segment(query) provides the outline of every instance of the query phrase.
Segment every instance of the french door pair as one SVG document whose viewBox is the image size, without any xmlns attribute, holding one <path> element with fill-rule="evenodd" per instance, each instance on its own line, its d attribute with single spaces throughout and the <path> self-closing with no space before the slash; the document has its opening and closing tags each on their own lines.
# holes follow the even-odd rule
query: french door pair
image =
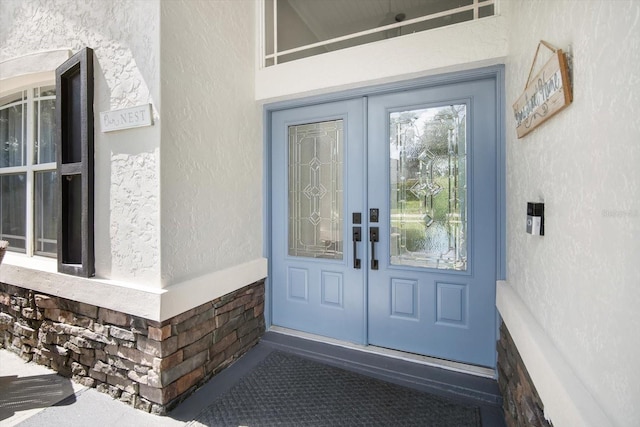
<svg viewBox="0 0 640 427">
<path fill-rule="evenodd" d="M 497 108 L 495 78 L 369 96 L 272 112 L 271 188 L 272 206 L 271 288 L 272 324 L 362 345 L 372 345 L 488 367 L 494 367 L 496 326 L 495 293 L 497 241 Z"/>
</svg>

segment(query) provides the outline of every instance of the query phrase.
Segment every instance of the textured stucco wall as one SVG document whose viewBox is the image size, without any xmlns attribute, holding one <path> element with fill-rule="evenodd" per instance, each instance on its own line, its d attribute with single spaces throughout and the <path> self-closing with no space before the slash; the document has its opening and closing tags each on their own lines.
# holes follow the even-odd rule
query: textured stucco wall
<svg viewBox="0 0 640 427">
<path fill-rule="evenodd" d="M 159 2 L 155 0 L 144 1 L 124 0 L 69 0 L 61 1 L 39 0 L 1 0 L 0 7 L 0 61 L 48 50 L 68 48 L 74 53 L 86 46 L 93 48 L 95 53 L 95 184 L 95 218 L 96 276 L 132 282 L 147 286 L 160 286 L 159 159 L 160 125 L 150 127 L 104 134 L 100 131 L 99 112 L 148 103 L 153 103 L 156 114 L 159 109 Z M 52 83 L 55 76 L 51 74 L 47 83 Z"/>
<path fill-rule="evenodd" d="M 640 304 L 640 161 L 640 71 L 640 2 L 603 0 L 514 0 L 503 2 L 504 14 L 508 17 L 510 52 L 506 65 L 507 203 L 507 279 L 553 343 L 571 365 L 577 376 L 615 425 L 623 426 L 640 425 L 640 371 L 636 368 L 640 355 L 640 315 L 638 311 Z M 571 45 L 573 55 L 574 103 L 523 139 L 517 140 L 511 105 L 522 93 L 537 44 L 541 38 L 565 50 Z M 545 237 L 533 237 L 524 233 L 527 201 L 545 202 Z M 550 57 L 542 50 L 542 61 Z"/>
<path fill-rule="evenodd" d="M 204 276 L 210 273 L 250 262 L 262 256 L 262 143 L 260 110 L 254 99 L 255 31 L 255 2 L 247 0 L 201 1 L 161 1 L 161 41 L 163 53 L 161 60 L 161 80 L 163 101 L 161 202 L 162 218 L 162 281 L 165 286 Z M 205 286 L 217 286 L 214 282 Z"/>
</svg>

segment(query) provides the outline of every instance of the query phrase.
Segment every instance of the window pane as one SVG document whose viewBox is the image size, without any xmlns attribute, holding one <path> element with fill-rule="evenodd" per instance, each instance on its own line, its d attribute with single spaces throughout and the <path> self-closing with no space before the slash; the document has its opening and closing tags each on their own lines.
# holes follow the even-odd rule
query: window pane
<svg viewBox="0 0 640 427">
<path fill-rule="evenodd" d="M 51 96 L 55 96 L 56 94 L 56 89 L 54 85 L 52 86 L 47 86 L 39 88 L 40 96 L 40 97 Z"/>
<path fill-rule="evenodd" d="M 52 162 L 56 162 L 55 137 L 55 99 L 49 99 L 36 102 L 35 114 L 35 139 L 34 143 L 35 151 L 35 163 L 39 164 Z"/>
<path fill-rule="evenodd" d="M 55 256 L 57 252 L 57 175 L 56 171 L 36 172 L 35 179 L 35 252 L 39 254 L 51 255 Z"/>
<path fill-rule="evenodd" d="M 495 14 L 495 10 L 494 5 L 490 5 L 485 7 L 479 8 L 479 17 L 481 18 L 489 16 L 493 16 Z"/>
<path fill-rule="evenodd" d="M 495 11 L 493 1 L 485 0 L 481 9 L 475 0 L 351 0 L 347 1 L 331 0 L 277 0 L 275 17 L 277 38 L 273 40 L 273 0 L 263 0 L 265 5 L 265 50 L 268 56 L 275 49 L 278 59 L 265 65 L 278 64 L 328 52 L 397 37 L 493 15 Z M 318 43 L 320 46 L 280 55 L 280 52 L 307 47 Z M 355 37 L 352 35 L 366 31 L 368 34 Z M 337 38 L 342 39 L 326 44 L 321 43 Z M 474 10 L 478 10 L 478 17 L 474 18 Z M 387 26 L 385 30 L 376 30 Z"/>
<path fill-rule="evenodd" d="M 24 142 L 25 133 L 24 130 L 26 119 L 25 103 L 21 103 L 16 105 L 0 108 L 0 167 L 6 167 L 21 166 L 25 165 L 26 155 L 26 146 Z"/>
<path fill-rule="evenodd" d="M 268 55 L 274 53 L 274 33 L 273 0 L 264 0 L 265 26 L 265 32 L 264 36 L 265 46 L 265 53 Z"/>
<path fill-rule="evenodd" d="M 466 123 L 466 104 L 390 113 L 391 224 L 390 249 L 392 264 L 441 269 L 466 270 L 467 264 Z"/>
<path fill-rule="evenodd" d="M 278 0 L 278 50 L 280 51 L 376 28 L 398 23 L 421 17 L 444 12 L 458 8 L 473 5 L 473 0 L 442 1 L 424 0 L 360 0 L 338 1 L 296 0 Z M 393 32 L 380 32 L 376 37 L 368 42 L 398 36 Z M 334 50 L 337 46 L 328 48 Z"/>
<path fill-rule="evenodd" d="M 343 212 L 342 206 L 343 188 L 342 176 L 343 158 L 342 140 L 343 134 L 343 120 L 330 121 L 293 126 L 289 126 L 289 255 L 318 258 L 343 259 L 342 236 Z"/>
<path fill-rule="evenodd" d="M 22 174 L 0 175 L 0 211 L 1 215 L 0 226 L 0 239 L 9 241 L 10 244 L 9 249 L 21 252 L 25 252 L 26 234 L 25 228 L 26 218 L 26 174 Z"/>
</svg>

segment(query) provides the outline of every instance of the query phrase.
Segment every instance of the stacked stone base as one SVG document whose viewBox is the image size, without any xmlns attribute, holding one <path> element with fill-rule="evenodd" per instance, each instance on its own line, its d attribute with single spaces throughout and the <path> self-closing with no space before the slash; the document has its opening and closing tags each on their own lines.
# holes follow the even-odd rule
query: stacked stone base
<svg viewBox="0 0 640 427">
<path fill-rule="evenodd" d="M 260 281 L 162 322 L 157 322 L 104 308 L 40 293 L 19 287 L 0 283 L 0 346 L 18 354 L 22 359 L 44 365 L 86 386 L 95 388 L 138 409 L 157 414 L 164 414 L 218 372 L 226 367 L 257 343 L 264 332 L 264 281 Z"/>
<path fill-rule="evenodd" d="M 503 396 L 503 406 L 507 427 L 551 427 L 551 423 L 544 418 L 544 407 L 510 334 L 503 322 L 500 328 L 500 339 L 498 343 L 498 381 L 500 390 Z"/>
</svg>

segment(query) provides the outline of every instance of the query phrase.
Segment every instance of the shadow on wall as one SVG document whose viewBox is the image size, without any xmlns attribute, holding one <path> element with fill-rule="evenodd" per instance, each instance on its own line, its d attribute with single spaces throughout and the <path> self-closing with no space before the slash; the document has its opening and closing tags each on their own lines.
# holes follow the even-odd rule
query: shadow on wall
<svg viewBox="0 0 640 427">
<path fill-rule="evenodd" d="M 48 407 L 60 402 L 64 405 L 74 404 L 75 400 L 74 391 L 70 380 L 55 374 L 49 374 L 45 375 L 41 375 L 22 377 L 16 375 L 0 376 L 0 422 L 13 416 L 16 412 Z"/>
<path fill-rule="evenodd" d="M 94 188 L 102 188 L 111 189 L 110 167 L 104 167 L 105 162 L 100 162 L 100 159 L 110 159 L 110 148 L 105 144 L 98 143 L 100 139 L 100 111 L 109 111 L 111 92 L 98 58 L 94 55 L 94 151 L 96 159 L 94 170 Z M 101 206 L 110 206 L 110 191 L 101 191 L 94 191 L 94 202 L 95 206 L 94 219 L 94 236 L 96 276 L 111 277 L 112 262 L 109 229 L 111 209 L 100 209 Z"/>
</svg>

